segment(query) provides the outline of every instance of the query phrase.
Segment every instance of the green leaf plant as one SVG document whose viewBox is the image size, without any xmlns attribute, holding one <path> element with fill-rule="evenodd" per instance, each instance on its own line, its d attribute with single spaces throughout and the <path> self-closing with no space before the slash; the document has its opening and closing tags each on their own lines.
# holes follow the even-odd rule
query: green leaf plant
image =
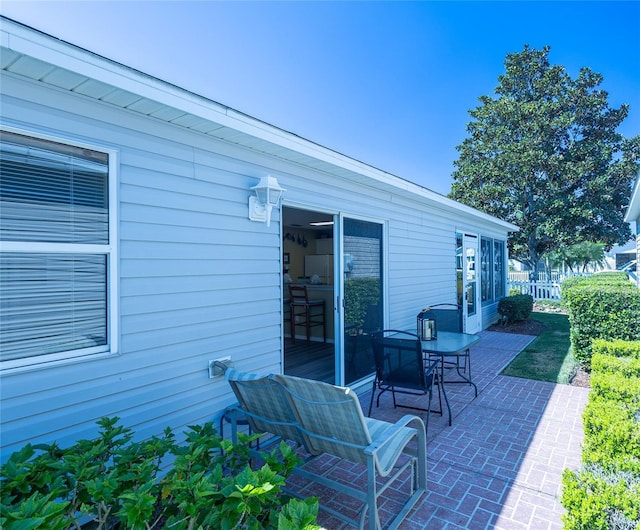
<svg viewBox="0 0 640 530">
<path fill-rule="evenodd" d="M 6 530 L 89 528 L 99 530 L 148 530 L 166 528 L 177 530 L 206 529 L 315 529 L 318 506 L 317 498 L 301 500 L 292 499 L 283 492 L 287 478 L 299 460 L 292 448 L 283 442 L 271 451 L 261 453 L 262 466 L 252 470 L 250 446 L 258 436 L 240 435 L 237 445 L 222 439 L 210 423 L 188 427 L 184 442 L 179 443 L 169 428 L 162 435 L 136 442 L 133 431 L 120 425 L 117 417 L 98 420 L 99 432 L 97 438 L 79 441 L 64 450 L 56 444 L 27 446 L 12 454 L 0 468 L 0 527 Z"/>
<path fill-rule="evenodd" d="M 640 368 L 639 363 L 640 341 L 625 341 L 616 339 L 611 341 L 598 340 L 594 342 L 592 388 L 583 416 L 585 438 L 583 443 L 581 468 L 576 471 L 565 469 L 563 476 L 561 501 L 567 512 L 563 515 L 564 529 L 569 530 L 623 530 L 640 528 Z"/>
</svg>

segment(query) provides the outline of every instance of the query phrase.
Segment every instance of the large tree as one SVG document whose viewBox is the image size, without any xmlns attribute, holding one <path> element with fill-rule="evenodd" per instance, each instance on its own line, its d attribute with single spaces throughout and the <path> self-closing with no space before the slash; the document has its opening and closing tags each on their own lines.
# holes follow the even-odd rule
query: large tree
<svg viewBox="0 0 640 530">
<path fill-rule="evenodd" d="M 600 88 L 603 77 L 587 68 L 581 69 L 577 78 L 572 79 L 561 65 L 549 65 L 549 46 L 537 51 L 527 45 L 522 52 L 507 55 L 505 62 L 506 72 L 499 77 L 494 97 L 482 96 L 478 107 L 469 112 L 473 120 L 467 126 L 468 137 L 457 148 L 459 153 L 450 197 L 515 224 L 521 229 L 509 238 L 510 256 L 536 269 L 542 255 L 560 248 L 585 241 L 602 242 L 608 250 L 614 244 L 627 242 L 631 236 L 629 225 L 622 220 L 630 198 L 632 181 L 639 170 L 640 135 L 627 140 L 615 130 L 628 115 L 628 105 L 616 109 L 608 106 L 608 93 Z"/>
</svg>

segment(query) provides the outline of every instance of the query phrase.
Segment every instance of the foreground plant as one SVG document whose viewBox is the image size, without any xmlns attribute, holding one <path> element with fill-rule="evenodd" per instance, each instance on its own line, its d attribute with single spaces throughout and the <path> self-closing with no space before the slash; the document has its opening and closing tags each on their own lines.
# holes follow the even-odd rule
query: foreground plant
<svg viewBox="0 0 640 530">
<path fill-rule="evenodd" d="M 563 516 L 564 528 L 568 530 L 634 530 L 640 527 L 640 341 L 611 341 L 597 340 L 593 342 L 592 389 L 583 416 L 585 436 L 582 453 L 582 468 L 577 471 L 565 470 L 563 476 L 562 504 L 567 510 Z"/>
<path fill-rule="evenodd" d="M 269 453 L 261 454 L 265 465 L 254 471 L 250 466 L 250 444 L 256 437 L 241 436 L 240 443 L 235 445 L 219 437 L 211 423 L 189 427 L 184 444 L 178 444 L 169 428 L 161 436 L 134 442 L 134 432 L 118 424 L 119 418 L 104 418 L 98 422 L 100 429 L 98 438 L 80 441 L 65 450 L 56 445 L 28 445 L 13 454 L 0 469 L 0 527 L 6 530 L 57 529 L 78 528 L 89 522 L 97 529 L 219 529 L 314 529 L 318 507 L 317 499 L 296 500 L 282 493 L 287 478 L 299 461 L 290 447 L 284 443 Z"/>
</svg>

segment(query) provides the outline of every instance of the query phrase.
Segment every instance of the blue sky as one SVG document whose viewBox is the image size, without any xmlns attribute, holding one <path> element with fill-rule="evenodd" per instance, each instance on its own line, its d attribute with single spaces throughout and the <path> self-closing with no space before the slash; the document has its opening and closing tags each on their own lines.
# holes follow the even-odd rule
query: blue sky
<svg viewBox="0 0 640 530">
<path fill-rule="evenodd" d="M 476 107 L 480 95 L 492 95 L 507 54 L 521 51 L 526 43 L 536 48 L 551 45 L 550 62 L 565 66 L 573 78 L 584 65 L 603 75 L 611 106 L 629 103 L 632 111 L 620 130 L 627 138 L 640 133 L 640 2 L 471 1 L 407 2 L 271 2 L 71 1 L 67 2 L 2 0 L 0 10 L 3 15 L 204 96 L 327 147 L 444 194 L 450 191 L 457 146 L 465 139 L 469 110 Z"/>
</svg>

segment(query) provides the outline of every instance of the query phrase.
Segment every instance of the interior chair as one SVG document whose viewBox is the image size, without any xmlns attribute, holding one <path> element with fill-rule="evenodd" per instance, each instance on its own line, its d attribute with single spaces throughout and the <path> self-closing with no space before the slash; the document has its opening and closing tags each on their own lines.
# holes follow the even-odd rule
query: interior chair
<svg viewBox="0 0 640 530">
<path fill-rule="evenodd" d="M 283 321 L 285 324 L 291 321 L 291 316 L 290 299 L 288 298 L 284 298 L 283 301 Z"/>
<path fill-rule="evenodd" d="M 309 299 L 308 293 L 306 285 L 289 285 L 290 315 L 290 331 L 291 339 L 295 344 L 295 336 L 296 328 L 300 326 L 305 326 L 307 342 L 310 342 L 311 332 L 311 328 L 318 326 L 322 326 L 323 330 L 323 340 L 326 344 L 326 314 L 325 301 L 322 299 Z"/>
<path fill-rule="evenodd" d="M 463 329 L 462 308 L 456 304 L 437 304 L 427 308 L 427 318 L 433 318 L 436 322 L 436 332 L 445 331 L 462 333 Z M 471 363 L 470 350 L 468 349 L 456 356 L 454 361 L 443 359 L 443 367 L 448 365 L 451 368 L 455 368 L 459 373 L 464 372 L 468 380 L 471 381 Z M 477 386 L 475 392 L 477 398 Z"/>
<path fill-rule="evenodd" d="M 438 369 L 439 359 L 429 359 L 425 362 L 421 341 L 417 334 L 394 330 L 384 330 L 371 334 L 371 340 L 375 361 L 376 373 L 372 389 L 368 415 L 370 416 L 376 391 L 379 390 L 375 406 L 379 407 L 381 394 L 391 391 L 394 408 L 399 407 L 408 408 L 430 412 L 436 412 L 442 415 L 442 403 L 441 388 Z M 397 403 L 396 394 L 428 395 L 428 403 L 426 408 L 417 406 Z M 431 406 L 434 384 L 438 389 L 439 409 L 431 410 Z M 428 429 L 429 413 L 424 421 Z"/>
</svg>

